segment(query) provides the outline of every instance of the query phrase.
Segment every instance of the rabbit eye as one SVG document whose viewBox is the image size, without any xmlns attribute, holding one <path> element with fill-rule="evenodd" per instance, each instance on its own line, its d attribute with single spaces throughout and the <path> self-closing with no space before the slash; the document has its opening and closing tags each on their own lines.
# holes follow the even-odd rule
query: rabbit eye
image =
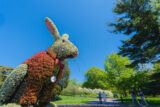
<svg viewBox="0 0 160 107">
<path fill-rule="evenodd" d="M 63 42 L 65 42 L 64 38 L 62 41 Z"/>
</svg>

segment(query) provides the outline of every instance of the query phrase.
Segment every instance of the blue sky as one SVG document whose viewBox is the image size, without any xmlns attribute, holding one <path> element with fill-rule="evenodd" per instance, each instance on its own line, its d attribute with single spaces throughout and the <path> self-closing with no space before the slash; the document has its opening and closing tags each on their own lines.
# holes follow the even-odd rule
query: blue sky
<svg viewBox="0 0 160 107">
<path fill-rule="evenodd" d="M 73 42 L 77 46 L 79 50 L 79 55 L 76 59 L 68 60 L 71 71 L 70 78 L 76 78 L 79 83 L 85 81 L 84 74 L 90 67 L 98 67 L 104 70 L 104 61 L 107 55 L 111 54 L 113 52 L 117 52 L 119 51 L 118 47 L 122 45 L 120 41 L 126 39 L 126 36 L 120 34 L 116 35 L 107 31 L 112 29 L 105 24 L 108 22 L 113 22 L 116 15 L 112 11 L 113 8 L 117 0 L 0 0 L 0 50 L 1 48 L 0 55 L 0 65 L 9 66 L 14 68 L 32 56 L 40 51 L 46 50 L 54 41 L 53 37 L 51 35 L 48 31 L 45 24 L 44 19 L 45 17 L 49 17 L 53 20 L 57 27 L 61 35 L 64 33 L 68 33 L 70 35 L 69 40 Z"/>
</svg>

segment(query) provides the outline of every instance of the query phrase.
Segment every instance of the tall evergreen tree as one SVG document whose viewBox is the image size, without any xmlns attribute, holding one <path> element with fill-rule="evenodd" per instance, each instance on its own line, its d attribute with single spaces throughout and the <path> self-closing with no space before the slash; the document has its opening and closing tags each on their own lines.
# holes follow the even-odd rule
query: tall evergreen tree
<svg viewBox="0 0 160 107">
<path fill-rule="evenodd" d="M 159 57 L 160 51 L 160 29 L 158 17 L 158 11 L 157 9 L 153 9 L 151 4 L 150 1 L 151 0 L 119 0 L 113 10 L 113 12 L 117 14 L 119 16 L 118 17 L 115 23 L 108 24 L 114 28 L 113 32 L 118 33 L 122 33 L 126 35 L 129 35 L 130 37 L 129 39 L 122 41 L 123 45 L 120 47 L 120 51 L 119 54 L 121 54 L 123 56 L 127 56 L 133 61 L 130 65 L 131 67 L 135 66 L 140 63 L 146 63 L 156 61 L 157 57 Z"/>
<path fill-rule="evenodd" d="M 147 95 L 151 95 L 155 96 L 160 94 L 160 78 L 159 80 L 160 76 L 160 63 L 158 62 L 159 63 L 155 63 L 153 67 L 152 71 L 148 76 L 149 82 L 148 80 L 145 84 L 144 90 L 145 89 L 144 93 Z"/>
</svg>

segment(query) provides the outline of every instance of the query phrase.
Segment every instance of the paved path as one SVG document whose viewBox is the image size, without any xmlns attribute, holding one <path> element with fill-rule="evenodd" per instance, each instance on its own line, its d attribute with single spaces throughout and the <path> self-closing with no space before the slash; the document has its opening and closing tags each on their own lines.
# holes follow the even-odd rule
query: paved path
<svg viewBox="0 0 160 107">
<path fill-rule="evenodd" d="M 85 104 L 58 104 L 58 107 L 132 107 L 130 106 L 124 105 L 119 103 L 117 99 L 115 98 L 107 98 L 106 102 L 104 102 L 101 104 L 100 104 L 98 99 L 90 102 L 91 103 Z"/>
<path fill-rule="evenodd" d="M 102 104 L 109 105 L 122 105 L 118 102 L 117 98 L 107 98 L 105 103 L 103 100 Z M 98 99 L 96 100 L 95 100 L 87 104 L 101 104 Z"/>
</svg>

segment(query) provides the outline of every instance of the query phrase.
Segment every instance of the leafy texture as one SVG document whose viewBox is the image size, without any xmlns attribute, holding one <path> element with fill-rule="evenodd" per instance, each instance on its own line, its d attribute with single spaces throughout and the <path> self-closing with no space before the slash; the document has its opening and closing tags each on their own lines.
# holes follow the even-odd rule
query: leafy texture
<svg viewBox="0 0 160 107">
<path fill-rule="evenodd" d="M 160 31 L 158 10 L 156 9 L 154 10 L 151 5 L 150 0 L 119 0 L 113 10 L 113 12 L 117 14 L 118 16 L 115 23 L 108 24 L 114 28 L 113 32 L 120 33 L 122 33 L 126 35 L 130 35 L 130 38 L 121 42 L 124 44 L 120 47 L 120 52 L 118 53 L 124 56 L 128 56 L 133 62 L 131 63 L 131 67 L 133 67 L 140 63 L 145 63 L 155 61 L 160 53 Z"/>
<path fill-rule="evenodd" d="M 63 89 L 67 87 L 69 81 L 70 71 L 69 66 L 67 61 L 64 61 L 65 66 L 63 72 L 62 78 L 55 88 L 53 93 L 53 97 L 55 100 L 55 97 L 60 95 Z M 57 70 L 59 70 L 58 68 Z M 55 71 L 56 73 L 56 70 Z"/>
<path fill-rule="evenodd" d="M 23 65 L 20 65 L 12 71 L 10 76 L 6 79 L 2 87 L 1 86 L 0 95 L 0 103 L 6 103 L 11 100 L 11 96 L 17 91 L 17 88 L 23 80 L 26 75 L 28 68 L 29 67 L 25 64 L 21 64 Z"/>
<path fill-rule="evenodd" d="M 107 84 L 106 79 L 107 77 L 105 72 L 103 72 L 105 71 L 96 67 L 92 67 L 87 71 L 86 70 L 85 75 L 86 81 L 83 83 L 83 87 L 94 89 L 94 88 L 107 89 Z"/>
<path fill-rule="evenodd" d="M 10 103 L 2 106 L 0 107 L 20 107 L 22 106 L 14 103 Z M 57 107 L 55 103 L 51 103 L 45 106 L 46 107 Z M 35 107 L 31 105 L 31 106 L 28 107 Z"/>
<path fill-rule="evenodd" d="M 48 51 L 42 51 L 38 53 L 24 62 L 23 64 L 27 64 L 28 66 L 27 72 L 27 76 L 25 80 L 27 80 L 27 86 L 24 91 L 20 89 L 22 89 L 26 86 L 26 82 L 25 81 L 23 82 L 15 80 L 16 78 L 20 79 L 22 79 L 22 77 L 21 76 L 25 77 L 22 74 L 20 77 L 18 73 L 12 74 L 11 74 L 10 78 L 7 78 L 6 82 L 3 86 L 1 92 L 2 99 L 0 101 L 3 103 L 8 102 L 9 94 L 10 96 L 14 93 L 14 97 L 18 98 L 13 101 L 16 101 L 17 103 L 19 96 L 20 95 L 16 96 L 15 94 L 23 92 L 23 93 L 20 99 L 20 104 L 36 104 L 38 100 L 40 104 L 44 103 L 48 103 L 50 102 L 53 90 L 55 87 L 59 82 L 63 74 L 63 70 L 64 66 L 63 64 L 63 60 L 69 58 L 75 58 L 78 54 L 78 50 L 76 46 L 71 43 L 68 39 L 69 36 L 66 34 L 64 34 L 61 38 L 58 31 L 56 27 L 52 21 L 48 18 L 45 19 L 45 20 L 47 27 L 49 31 L 55 39 L 55 41 L 52 45 L 51 48 L 48 48 Z M 55 68 L 58 72 L 53 73 L 54 71 L 54 67 L 58 64 L 59 68 Z M 51 77 L 54 78 L 56 78 L 56 81 L 51 81 Z M 16 83 L 20 83 L 23 84 L 18 87 L 16 86 L 20 85 Z M 9 83 L 8 88 L 6 83 Z M 16 90 L 12 90 L 12 88 L 13 86 L 13 89 L 17 89 Z M 7 89 L 7 95 L 6 92 L 5 92 Z M 18 91 L 19 92 L 14 92 L 16 91 Z M 11 78 L 12 76 L 13 78 L 13 79 Z M 63 85 L 63 80 L 62 83 Z"/>
<path fill-rule="evenodd" d="M 73 79 L 69 80 L 68 86 L 62 91 L 62 95 L 70 95 L 71 96 L 80 95 L 80 91 L 78 89 L 77 80 L 76 79 Z"/>
<path fill-rule="evenodd" d="M 160 76 L 160 63 L 158 62 L 159 63 L 155 63 L 152 70 L 153 70 L 150 74 L 149 76 L 148 74 L 149 81 L 146 81 L 148 82 L 144 85 L 146 85 L 145 89 L 145 93 L 148 95 L 152 95 L 155 96 L 160 94 L 160 78 L 159 80 Z"/>
<path fill-rule="evenodd" d="M 160 0 L 151 0 L 152 4 L 156 9 L 160 9 Z"/>
<path fill-rule="evenodd" d="M 108 78 L 107 77 L 108 84 L 109 82 L 109 87 L 113 89 L 117 89 L 120 92 L 126 95 L 127 94 L 126 91 L 130 89 L 131 85 L 130 78 L 132 75 L 134 71 L 134 69 L 128 68 L 125 66 L 130 64 L 130 61 L 128 57 L 122 57 L 119 55 L 115 53 L 111 53 L 113 54 L 107 56 L 107 60 L 106 58 L 104 65 L 105 67 L 105 71 Z"/>
<path fill-rule="evenodd" d="M 37 101 L 38 100 L 41 102 L 49 102 L 51 97 L 53 88 L 54 88 L 61 76 L 58 79 L 58 76 L 55 77 L 57 77 L 55 83 L 52 83 L 50 79 L 53 74 L 55 64 L 54 63 L 54 59 L 47 53 L 48 52 L 42 51 L 38 53 L 24 62 L 25 65 L 26 63 L 29 67 L 28 66 L 27 79 L 27 87 L 26 87 L 20 100 L 20 104 L 35 104 Z"/>
<path fill-rule="evenodd" d="M 58 84 L 54 90 L 53 95 L 53 97 L 60 95 L 60 94 L 64 87 L 65 88 L 66 88 L 69 80 L 68 81 L 69 77 L 70 71 L 68 64 L 68 62 L 66 61 L 64 61 L 65 67 L 63 71 L 63 75 L 61 80 Z M 12 99 L 9 100 L 10 103 L 16 103 L 18 104 L 23 93 L 25 88 L 26 88 L 27 84 L 27 76 L 21 78 L 24 78 L 22 82 L 20 84 L 16 89 L 17 89 L 15 93 L 14 94 L 13 96 L 12 94 Z M 55 77 L 57 75 L 60 69 L 59 66 L 56 66 L 56 68 L 54 70 L 57 74 L 54 73 Z M 16 73 L 18 72 L 13 72 Z M 9 83 L 4 83 L 7 84 Z M 8 78 L 10 78 L 9 76 Z M 7 106 L 9 106 L 8 104 Z"/>
</svg>

